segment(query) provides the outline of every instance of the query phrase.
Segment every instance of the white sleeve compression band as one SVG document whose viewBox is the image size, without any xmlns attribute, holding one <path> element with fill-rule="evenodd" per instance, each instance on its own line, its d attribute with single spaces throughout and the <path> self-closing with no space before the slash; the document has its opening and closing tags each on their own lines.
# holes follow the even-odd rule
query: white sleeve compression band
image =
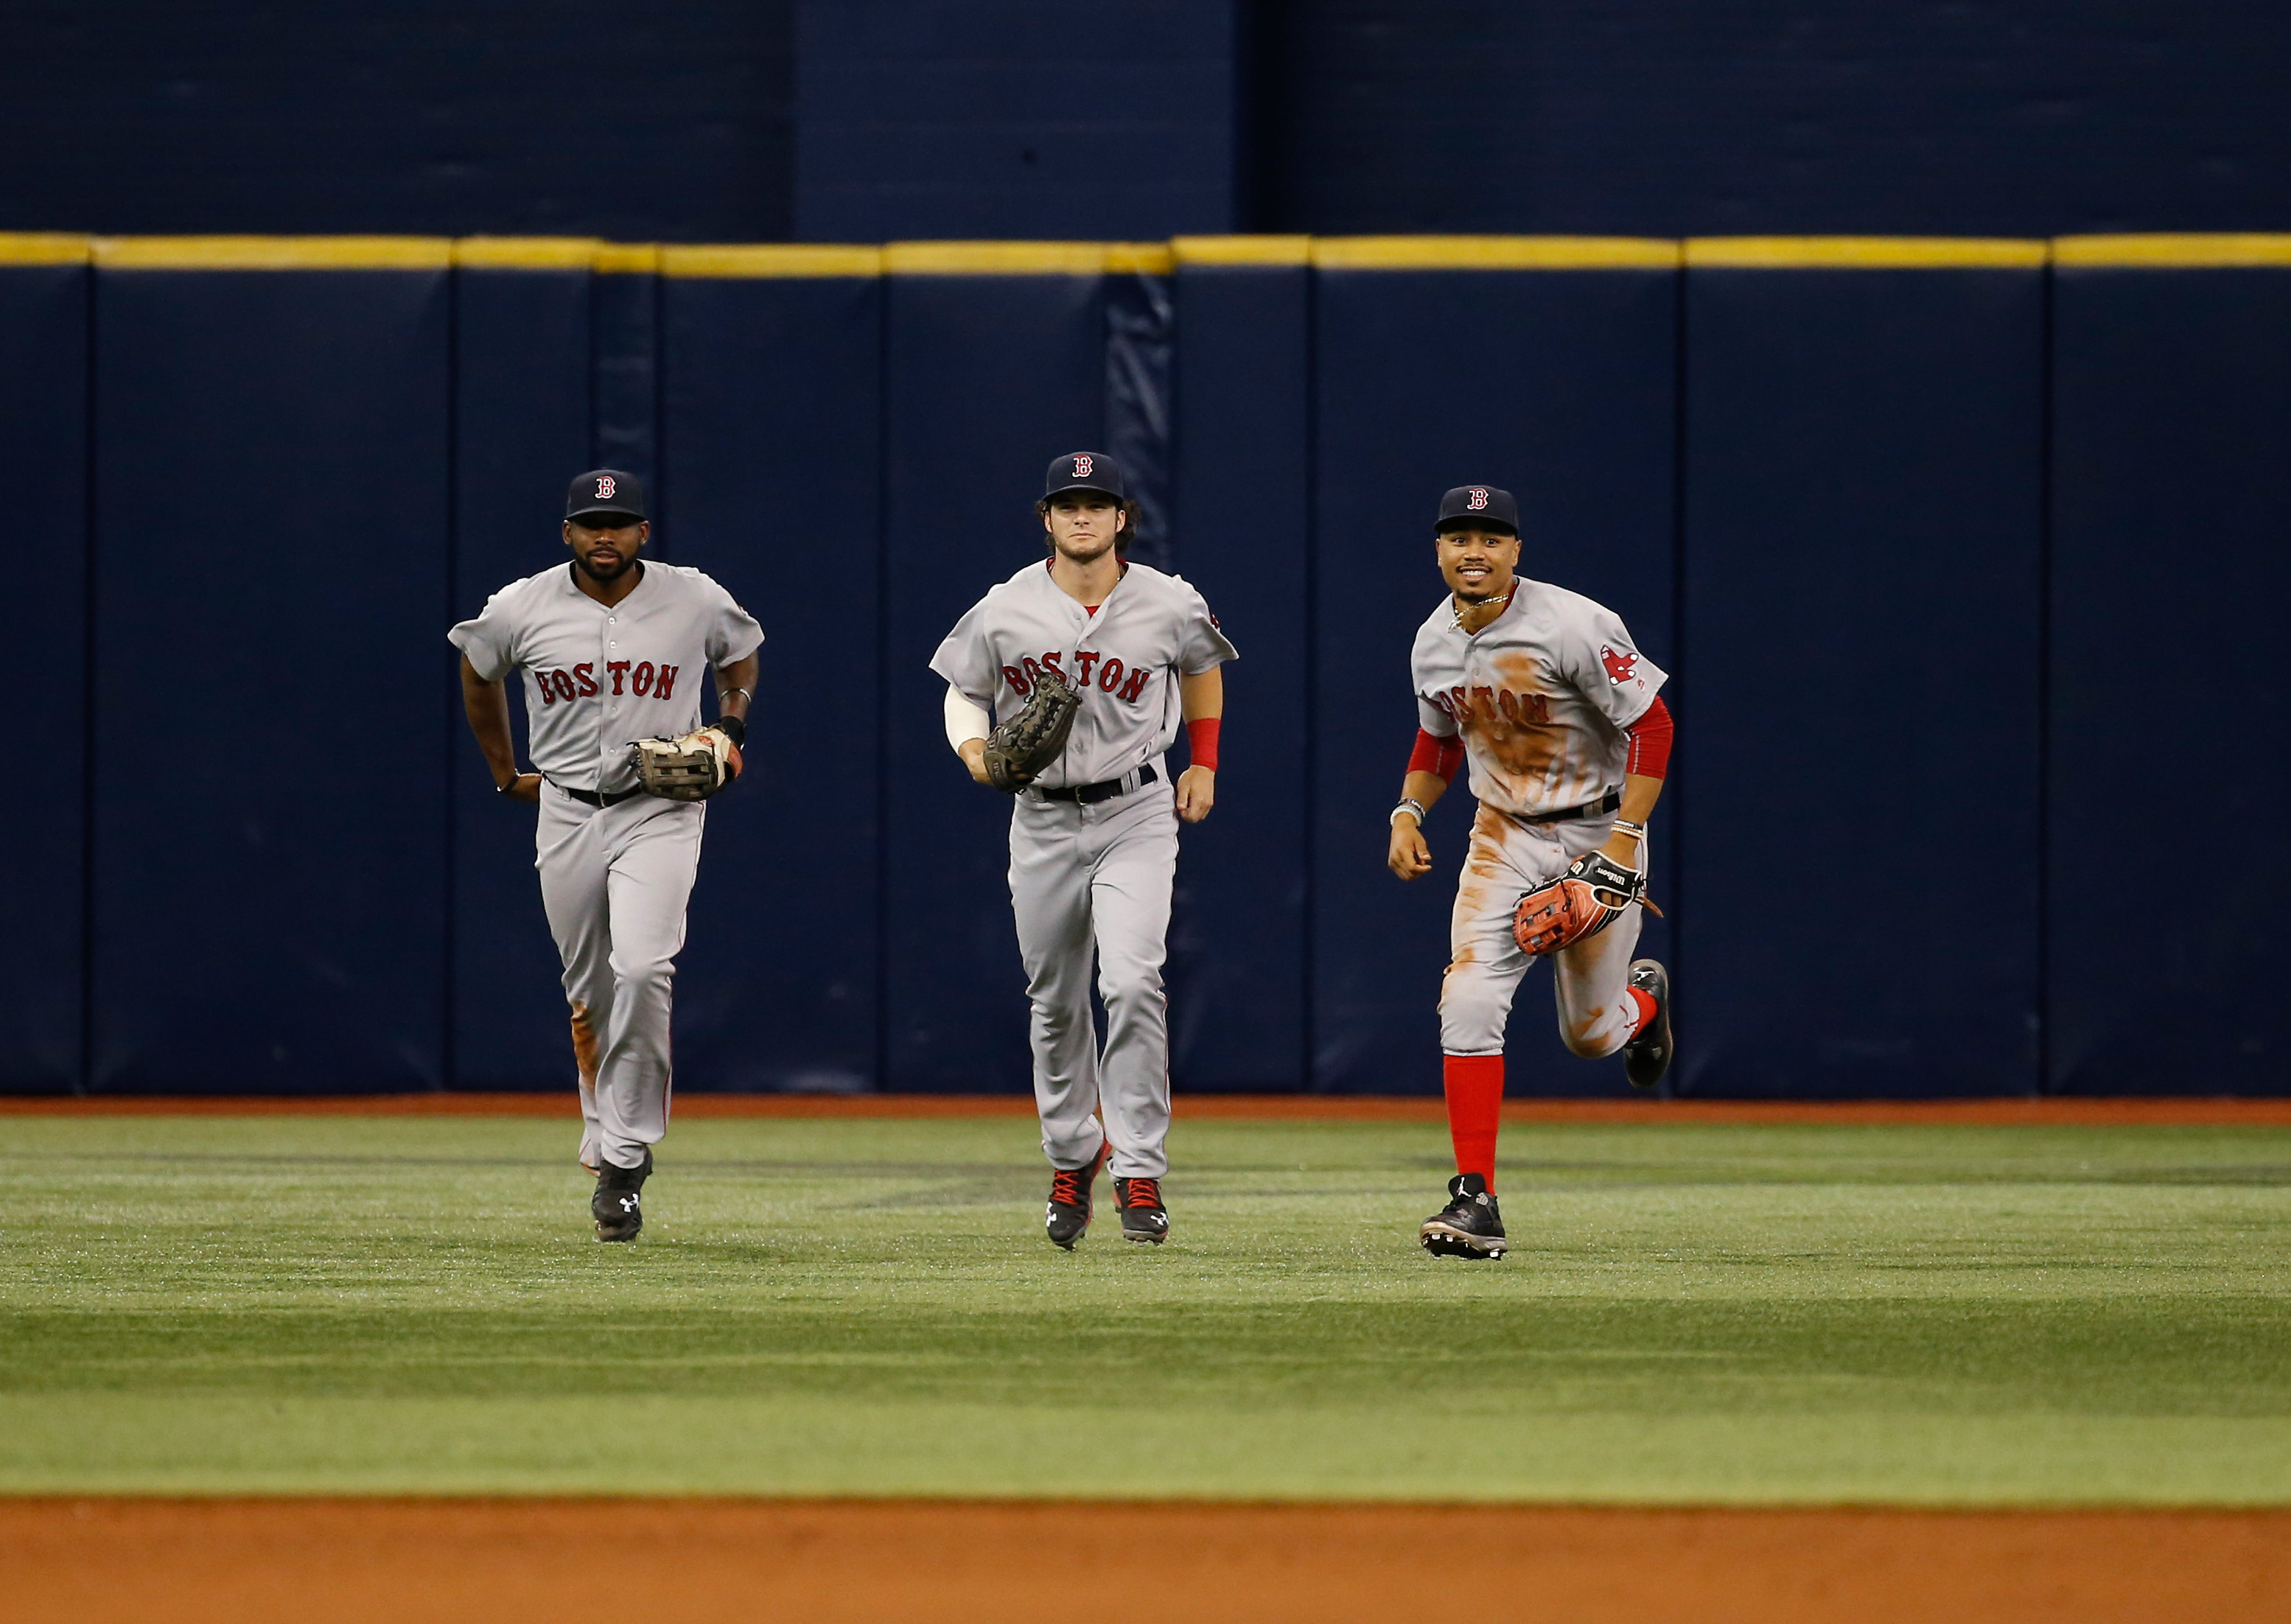
<svg viewBox="0 0 2291 1624">
<path fill-rule="evenodd" d="M 963 744 L 974 739 L 985 740 L 992 733 L 992 721 L 988 711 L 970 700 L 950 685 L 945 701 L 945 721 L 949 745 L 959 753 Z"/>
</svg>

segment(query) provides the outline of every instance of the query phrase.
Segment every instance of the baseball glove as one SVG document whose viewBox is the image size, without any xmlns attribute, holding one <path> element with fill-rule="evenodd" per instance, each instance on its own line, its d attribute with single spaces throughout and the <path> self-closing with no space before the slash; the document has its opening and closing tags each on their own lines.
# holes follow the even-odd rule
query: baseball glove
<svg viewBox="0 0 2291 1624">
<path fill-rule="evenodd" d="M 1574 861 L 1562 876 L 1523 896 L 1515 912 L 1513 932 L 1520 949 L 1531 957 L 1554 953 L 1600 932 L 1634 904 L 1644 901 L 1644 873 L 1624 867 L 1596 850 Z"/>
<path fill-rule="evenodd" d="M 744 765 L 740 750 L 727 733 L 712 726 L 677 737 L 650 738 L 636 741 L 639 770 L 646 793 L 678 801 L 700 801 L 722 791 L 738 777 Z"/>
<path fill-rule="evenodd" d="M 1022 709 L 996 726 L 986 741 L 983 761 L 993 788 L 1016 795 L 1059 757 L 1066 743 L 1081 701 L 1056 670 L 1045 668 Z"/>
</svg>

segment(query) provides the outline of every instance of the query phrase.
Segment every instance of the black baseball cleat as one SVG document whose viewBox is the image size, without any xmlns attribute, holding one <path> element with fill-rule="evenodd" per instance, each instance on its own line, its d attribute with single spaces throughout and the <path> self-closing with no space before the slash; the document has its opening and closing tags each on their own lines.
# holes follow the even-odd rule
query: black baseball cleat
<svg viewBox="0 0 2291 1624">
<path fill-rule="evenodd" d="M 1156 1178 L 1115 1178 L 1114 1185 L 1124 1240 L 1158 1245 L 1167 1239 L 1170 1221 Z"/>
<path fill-rule="evenodd" d="M 1483 1177 L 1476 1174 L 1459 1174 L 1449 1182 L 1449 1205 L 1423 1222 L 1419 1233 L 1420 1242 L 1432 1255 L 1481 1259 L 1501 1258 L 1507 1246 L 1495 1195 L 1487 1190 Z"/>
<path fill-rule="evenodd" d="M 1045 1216 L 1046 1230 L 1050 1242 L 1070 1252 L 1087 1230 L 1092 1213 L 1092 1192 L 1096 1178 L 1109 1155 L 1109 1148 L 1103 1145 L 1092 1162 L 1082 1169 L 1056 1170 Z"/>
<path fill-rule="evenodd" d="M 653 1156 L 647 1146 L 643 1162 L 639 1167 L 626 1170 L 600 1158 L 596 1187 L 591 1204 L 599 1241 L 608 1242 L 632 1241 L 642 1228 L 641 1189 L 653 1168 Z"/>
<path fill-rule="evenodd" d="M 1651 996 L 1655 1005 L 1653 1016 L 1623 1048 L 1626 1074 L 1631 1085 L 1645 1090 L 1656 1087 L 1668 1070 L 1675 1051 L 1670 1013 L 1670 987 L 1667 969 L 1656 961 L 1646 959 L 1634 961 L 1628 972 L 1628 985 Z"/>
</svg>

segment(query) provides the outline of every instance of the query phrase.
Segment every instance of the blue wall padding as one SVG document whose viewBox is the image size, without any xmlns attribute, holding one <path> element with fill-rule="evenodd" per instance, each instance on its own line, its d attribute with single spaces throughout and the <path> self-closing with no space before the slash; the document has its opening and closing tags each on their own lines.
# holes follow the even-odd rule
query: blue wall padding
<svg viewBox="0 0 2291 1624">
<path fill-rule="evenodd" d="M 1523 573 L 1591 595 L 1616 610 L 1657 663 L 1671 667 L 1676 276 L 1670 270 L 1322 271 L 1317 281 L 1315 636 L 1307 712 L 1314 730 L 1312 934 L 1314 1088 L 1333 1092 L 1435 1092 L 1441 1084 L 1436 1007 L 1458 869 L 1473 807 L 1461 776 L 1426 829 L 1436 865 L 1431 876 L 1403 884 L 1385 867 L 1388 826 L 1418 723 L 1409 673 L 1413 632 L 1445 595 L 1432 538 L 1439 496 L 1453 485 L 1484 482 L 1512 489 L 1521 502 Z M 1618 1062 L 1576 1061 L 1559 1044 L 1548 972 L 1537 968 L 1520 986 L 1507 1049 L 1507 1084 L 1515 1093 L 1628 1091 Z M 1655 895 L 1669 896 L 1668 851 L 1654 854 Z M 1661 923 L 1650 921 L 1647 952 L 1664 951 Z"/>
<path fill-rule="evenodd" d="M 203 1091 L 406 1089 L 442 1083 L 447 817 L 442 617 L 448 610 L 447 285 L 445 271 L 99 272 L 96 319 L 96 729 L 135 744 L 99 755 L 95 776 L 92 1082 L 100 1088 Z"/>
<path fill-rule="evenodd" d="M 2081 1093 L 2283 1091 L 2287 1048 L 2278 1017 L 2287 904 L 2291 904 L 2291 687 L 2283 664 L 2282 609 L 2291 592 L 2291 268 L 2102 270 L 2062 267 L 2055 280 L 2049 817 L 2048 1057 L 2053 1088 Z M 2170 897 L 2133 941 L 2122 929 L 2126 901 L 2152 875 Z"/>
<path fill-rule="evenodd" d="M 1027 1087 L 1026 1005 L 1007 886 L 1009 801 L 972 781 L 946 744 L 941 709 L 945 685 L 927 666 L 945 631 L 991 586 L 1046 553 L 1034 503 L 1050 458 L 1087 446 L 1103 430 L 1104 295 L 1098 277 L 1040 275 L 989 277 L 901 275 L 888 278 L 883 633 L 885 782 L 884 1086 L 898 1090 L 1008 1091 Z M 865 606 L 854 605 L 853 642 L 866 647 Z"/>
<path fill-rule="evenodd" d="M 1184 831 L 1170 947 L 1173 1078 L 1181 1089 L 1299 1089 L 1307 1079 L 1305 926 L 1308 816 L 1306 706 L 1302 691 L 1308 636 L 1303 595 L 1313 561 L 1302 542 L 1310 516 L 1309 274 L 1304 266 L 1183 264 L 1178 275 L 1177 447 L 1172 561 L 1224 620 L 1243 657 L 1225 670 L 1227 711 L 1213 813 Z"/>
<path fill-rule="evenodd" d="M 2037 1085 L 2038 803 L 2044 299 L 2041 271 L 1977 269 L 1819 271 L 1694 268 L 1688 273 L 1682 768 L 1681 1087 L 1702 1095 L 1974 1094 L 2030 1091 Z"/>
<path fill-rule="evenodd" d="M 560 527 L 565 486 L 591 462 L 591 273 L 586 269 L 463 268 L 454 272 L 454 558 L 450 618 L 474 616 L 495 590 L 567 559 Z M 534 870 L 535 811 L 499 797 L 463 720 L 456 680 L 447 703 L 453 790 L 452 1083 L 469 1089 L 559 1088 L 574 1076 L 559 972 Z M 520 750 L 525 739 L 522 679 L 505 683 Z M 459 665 L 438 625 L 431 647 L 442 670 Z"/>
<path fill-rule="evenodd" d="M 0 267 L 0 443 L 8 448 L 19 610 L 14 649 L 18 762 L 22 784 L 0 809 L 0 847 L 9 853 L 6 929 L 0 931 L 0 1090 L 52 1091 L 75 1088 L 80 1080 L 83 956 L 84 665 L 85 662 L 87 268 L 84 265 Z"/>
<path fill-rule="evenodd" d="M 663 278 L 666 483 L 674 488 L 674 556 L 717 578 L 760 621 L 766 633 L 744 783 L 709 805 L 706 842 L 678 984 L 676 1058 L 681 1088 L 855 1090 L 874 1083 L 878 1009 L 879 697 L 885 670 L 878 655 L 881 282 L 877 277 L 724 279 Z M 926 739 L 917 766 L 943 772 L 954 758 Z"/>
<path fill-rule="evenodd" d="M 591 397 L 593 410 L 592 466 L 619 468 L 637 474 L 649 486 L 654 519 L 663 519 L 668 497 L 658 483 L 658 322 L 661 277 L 650 271 L 615 271 L 596 276 L 591 293 L 594 376 Z"/>
</svg>

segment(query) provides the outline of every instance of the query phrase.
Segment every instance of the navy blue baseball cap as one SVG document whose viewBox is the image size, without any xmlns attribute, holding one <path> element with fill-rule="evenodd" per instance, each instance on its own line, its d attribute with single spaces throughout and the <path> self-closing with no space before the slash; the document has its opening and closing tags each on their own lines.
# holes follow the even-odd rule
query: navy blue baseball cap
<svg viewBox="0 0 2291 1624">
<path fill-rule="evenodd" d="M 598 469 L 577 475 L 568 486 L 565 514 L 567 520 L 611 514 L 638 520 L 647 519 L 644 486 L 638 477 L 623 470 Z"/>
<path fill-rule="evenodd" d="M 1443 495 L 1435 532 L 1480 527 L 1502 529 L 1517 535 L 1519 529 L 1516 504 L 1511 492 L 1485 485 L 1452 487 Z"/>
<path fill-rule="evenodd" d="M 1113 459 L 1099 452 L 1079 452 L 1055 459 L 1047 470 L 1042 501 L 1048 501 L 1070 491 L 1090 491 L 1112 496 L 1118 501 L 1127 500 L 1121 470 Z"/>
</svg>

